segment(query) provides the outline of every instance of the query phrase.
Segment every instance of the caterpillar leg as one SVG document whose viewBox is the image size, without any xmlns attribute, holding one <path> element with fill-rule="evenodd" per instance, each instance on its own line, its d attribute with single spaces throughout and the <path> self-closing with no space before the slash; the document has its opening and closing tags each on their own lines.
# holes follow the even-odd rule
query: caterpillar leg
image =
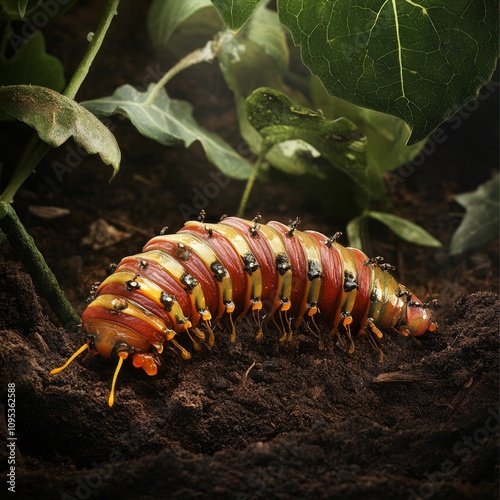
<svg viewBox="0 0 500 500">
<path fill-rule="evenodd" d="M 354 352 L 355 348 L 354 340 L 353 340 L 350 329 L 350 324 L 351 324 L 353 320 L 351 316 L 347 314 L 344 318 L 342 322 L 342 326 L 343 325 L 346 332 L 349 342 L 348 354 L 352 354 Z"/>
<path fill-rule="evenodd" d="M 374 322 L 368 318 L 367 324 L 362 331 L 366 333 L 369 342 L 371 346 L 379 355 L 379 360 L 380 364 L 383 364 L 384 355 L 383 352 L 378 344 L 377 339 L 382 339 L 383 335 L 379 328 L 375 326 Z"/>
</svg>

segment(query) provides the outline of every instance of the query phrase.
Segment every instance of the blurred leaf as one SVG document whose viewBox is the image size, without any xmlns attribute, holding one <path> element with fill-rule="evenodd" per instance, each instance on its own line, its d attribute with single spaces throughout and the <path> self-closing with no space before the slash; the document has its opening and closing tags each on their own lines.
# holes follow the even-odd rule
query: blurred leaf
<svg viewBox="0 0 500 500">
<path fill-rule="evenodd" d="M 2 4 L 2 8 L 10 20 L 22 20 L 26 15 L 27 10 L 28 13 L 37 7 L 43 0 L 3 0 Z"/>
<path fill-rule="evenodd" d="M 19 14 L 21 18 L 24 18 L 26 10 L 29 0 L 18 0 L 18 8 Z"/>
<path fill-rule="evenodd" d="M 311 96 L 315 107 L 321 109 L 327 118 L 332 119 L 344 117 L 353 122 L 365 135 L 367 142 L 367 174 L 369 179 L 370 191 L 373 200 L 381 200 L 387 197 L 384 179 L 384 173 L 393 170 L 410 161 L 421 151 L 427 140 L 422 141 L 410 146 L 405 146 L 411 132 L 405 122 L 396 117 L 366 108 L 364 108 L 327 94 L 319 79 L 313 76 L 311 80 Z"/>
<path fill-rule="evenodd" d="M 343 119 L 332 121 L 325 120 L 321 113 L 293 104 L 287 96 L 276 90 L 268 88 L 260 88 L 253 92 L 246 102 L 248 119 L 250 123 L 260 134 L 263 138 L 263 152 L 269 152 L 274 147 L 280 147 L 282 153 L 287 154 L 282 145 L 287 142 L 291 157 L 299 149 L 312 161 L 311 165 L 317 168 L 316 175 L 327 178 L 329 169 L 337 169 L 352 179 L 365 192 L 367 188 L 365 142 L 360 132 L 350 121 Z M 303 150 L 306 142 L 309 146 L 308 151 Z"/>
<path fill-rule="evenodd" d="M 443 245 L 424 229 L 410 221 L 394 215 L 386 213 L 371 211 L 366 212 L 367 216 L 377 220 L 385 225 L 401 238 L 412 243 L 432 247 L 440 247 Z"/>
<path fill-rule="evenodd" d="M 197 13 L 203 14 L 197 19 L 196 28 L 202 33 L 206 30 L 201 21 L 210 15 L 209 11 L 213 11 L 216 16 L 211 0 L 184 0 L 180 2 L 176 0 L 154 0 L 149 9 L 147 19 L 149 33 L 154 46 L 158 49 L 163 49 L 170 48 L 169 45 L 173 33 L 181 27 L 186 21 Z M 210 34 L 209 39 L 217 31 L 217 29 Z M 222 27 L 222 22 L 219 22 L 217 28 Z M 191 37 L 196 33 L 190 33 Z M 200 42 L 199 46 L 204 43 Z"/>
<path fill-rule="evenodd" d="M 244 159 L 228 144 L 215 134 L 202 129 L 196 122 L 192 116 L 192 106 L 186 101 L 171 99 L 162 87 L 155 100 L 150 105 L 147 100 L 155 86 L 151 84 L 146 92 L 140 92 L 129 85 L 120 86 L 112 96 L 107 97 L 82 103 L 87 109 L 98 115 L 105 116 L 120 114 L 130 119 L 133 124 L 141 134 L 169 147 L 173 147 L 182 144 L 187 148 L 195 141 L 199 140 L 208 158 L 213 163 L 225 174 L 235 179 L 247 179 L 252 171 L 252 165 Z"/>
<path fill-rule="evenodd" d="M 45 44 L 43 36 L 41 32 L 37 32 L 26 42 L 12 58 L 8 59 L 0 58 L 0 86 L 27 84 L 36 85 L 49 88 L 58 91 L 62 91 L 65 83 L 63 66 L 60 61 L 56 57 L 49 55 L 45 52 Z M 0 120 L 10 120 L 14 118 L 5 113 L 0 113 Z"/>
<path fill-rule="evenodd" d="M 0 2 L 3 12 L 9 20 L 14 20 L 31 21 L 35 20 L 35 26 L 40 29 L 51 20 L 69 10 L 77 0 L 57 0 L 53 1 L 49 0 L 4 0 Z M 30 35 L 34 32 L 30 29 Z"/>
<path fill-rule="evenodd" d="M 278 13 L 281 21 L 291 32 L 295 44 L 301 46 L 302 59 L 314 75 L 318 76 L 329 92 L 344 100 L 399 117 L 411 126 L 410 145 L 421 141 L 465 104 L 476 97 L 481 86 L 489 81 L 496 65 L 499 52 L 499 15 L 498 2 L 461 0 L 437 0 L 423 4 L 417 2 L 380 0 L 353 2 L 349 0 L 318 0 L 306 2 L 302 0 L 277 0 Z"/>
<path fill-rule="evenodd" d="M 24 122 L 36 130 L 41 140 L 53 147 L 58 147 L 71 137 L 90 154 L 98 153 L 104 163 L 113 167 L 115 175 L 119 168 L 121 154 L 114 135 L 92 114 L 73 100 L 54 91 L 43 87 L 27 85 L 17 85 L 13 86 L 0 87 L 0 109 L 10 114 L 19 120 Z"/>
<path fill-rule="evenodd" d="M 363 133 L 367 140 L 367 155 L 369 168 L 375 170 L 380 174 L 395 169 L 401 165 L 410 161 L 419 153 L 425 144 L 426 139 L 410 146 L 405 146 L 410 134 L 408 126 L 399 118 L 353 104 L 333 96 L 329 96 L 320 82 L 316 77 L 312 77 L 311 84 L 311 92 L 314 105 L 323 111 L 327 118 L 332 119 L 344 117 L 353 122 Z"/>
<path fill-rule="evenodd" d="M 349 245 L 355 248 L 363 250 L 362 235 L 362 220 L 366 217 L 360 216 L 350 220 L 346 227 Z"/>
<path fill-rule="evenodd" d="M 246 115 L 245 98 L 258 87 L 266 86 L 274 88 L 282 88 L 282 76 L 288 68 L 289 58 L 288 46 L 285 34 L 275 12 L 271 11 L 260 5 L 242 31 L 235 35 L 228 31 L 224 32 L 218 42 L 217 56 L 222 73 L 229 87 L 233 91 L 235 100 L 241 134 L 254 153 L 260 152 L 261 144 L 261 137 L 249 123 Z"/>
<path fill-rule="evenodd" d="M 246 23 L 261 0 L 212 0 L 213 5 L 215 6 L 223 20 L 233 32 L 237 32 Z"/>
<path fill-rule="evenodd" d="M 454 234 L 451 242 L 450 255 L 456 255 L 468 251 L 476 249 L 486 244 L 494 238 L 498 238 L 499 232 L 499 214 L 500 210 L 499 195 L 500 189 L 498 174 L 496 177 L 479 186 L 476 191 L 455 196 L 456 201 L 467 210 L 464 219 Z"/>
</svg>

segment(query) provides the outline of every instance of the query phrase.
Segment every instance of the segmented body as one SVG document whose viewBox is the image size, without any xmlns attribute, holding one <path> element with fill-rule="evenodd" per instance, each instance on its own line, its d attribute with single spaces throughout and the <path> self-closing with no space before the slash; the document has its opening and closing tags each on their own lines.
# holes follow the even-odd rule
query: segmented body
<svg viewBox="0 0 500 500">
<path fill-rule="evenodd" d="M 95 299 L 87 308 L 82 318 L 85 329 L 89 334 L 96 319 L 108 320 L 129 327 L 145 337 L 156 348 L 179 333 L 229 314 L 239 319 L 250 311 L 258 311 L 266 320 L 287 313 L 283 323 L 286 329 L 291 319 L 297 325 L 301 319 L 316 319 L 336 329 L 347 325 L 357 330 L 373 325 L 378 329 L 407 327 L 407 309 L 410 298 L 408 290 L 375 260 L 371 260 L 358 249 L 345 247 L 315 231 L 300 231 L 275 221 L 263 225 L 229 216 L 216 224 L 207 224 L 196 221 L 187 222 L 178 233 L 154 237 L 144 246 L 143 253 L 124 258 L 113 273 L 98 288 Z"/>
<path fill-rule="evenodd" d="M 375 337 L 382 337 L 381 330 L 394 328 L 404 335 L 420 335 L 435 328 L 429 310 L 388 272 L 390 266 L 382 263 L 381 258 L 370 259 L 358 249 L 344 247 L 336 242 L 336 236 L 329 238 L 315 231 L 298 231 L 296 221 L 289 226 L 273 221 L 265 224 L 229 216 L 214 225 L 192 220 L 176 233 L 154 237 L 145 246 L 142 253 L 124 258 L 109 277 L 101 283 L 81 319 L 89 340 L 75 355 L 87 348 L 106 357 L 132 358 L 134 366 L 144 368 L 149 375 L 157 373 L 158 355 L 167 341 L 186 358 L 191 354 L 177 342 L 176 336 L 186 331 L 197 349 L 198 340 L 207 336 L 210 344 L 214 343 L 213 324 L 227 317 L 231 326 L 231 340 L 236 336 L 235 321 L 252 312 L 256 324 L 256 336 L 261 337 L 263 324 L 271 320 L 279 327 L 283 341 L 301 322 L 321 339 L 316 322 L 326 324 L 333 333 L 345 332 L 350 342 L 350 351 L 355 350 L 350 331 L 365 331 L 376 348 Z"/>
</svg>

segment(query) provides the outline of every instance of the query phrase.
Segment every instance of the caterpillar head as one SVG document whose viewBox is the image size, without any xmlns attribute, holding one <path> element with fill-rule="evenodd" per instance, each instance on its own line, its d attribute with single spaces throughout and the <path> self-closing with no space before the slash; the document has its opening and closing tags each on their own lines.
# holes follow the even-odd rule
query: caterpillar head
<svg viewBox="0 0 500 500">
<path fill-rule="evenodd" d="M 121 324 L 116 323 L 107 319 L 93 317 L 88 319 L 84 324 L 87 335 L 87 342 L 76 351 L 67 361 L 63 366 L 51 370 L 50 375 L 55 374 L 65 369 L 75 358 L 88 349 L 90 353 L 112 359 L 117 359 L 118 363 L 114 373 L 110 395 L 108 401 L 109 406 L 112 406 L 114 402 L 114 393 L 117 377 L 124 360 L 131 357 L 134 366 L 138 368 L 143 368 L 148 375 L 156 375 L 159 363 L 158 359 L 154 353 L 149 353 L 150 347 L 150 343 L 146 338 L 135 331 Z"/>
<path fill-rule="evenodd" d="M 406 309 L 406 318 L 407 322 L 399 329 L 403 334 L 408 335 L 418 336 L 422 335 L 428 331 L 435 331 L 437 327 L 435 323 L 432 321 L 431 312 L 429 307 L 435 303 L 424 303 L 414 296 L 407 302 Z"/>
</svg>

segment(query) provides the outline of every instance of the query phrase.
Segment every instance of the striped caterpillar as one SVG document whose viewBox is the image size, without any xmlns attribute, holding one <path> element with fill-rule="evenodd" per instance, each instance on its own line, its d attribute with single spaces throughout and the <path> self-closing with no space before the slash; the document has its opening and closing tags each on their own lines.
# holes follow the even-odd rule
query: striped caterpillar
<svg viewBox="0 0 500 500">
<path fill-rule="evenodd" d="M 227 216 L 215 224 L 205 224 L 203 213 L 197 221 L 189 221 L 176 234 L 162 234 L 151 239 L 144 248 L 142 253 L 124 258 L 94 292 L 93 299 L 82 315 L 83 327 L 87 335 L 87 342 L 71 356 L 64 365 L 51 371 L 53 375 L 64 369 L 80 354 L 88 349 L 91 353 L 118 360 L 112 383 L 108 404 L 113 405 L 116 380 L 124 359 L 131 358 L 135 367 L 144 369 L 148 375 L 156 375 L 160 361 L 158 356 L 167 341 L 187 360 L 191 355 L 177 340 L 177 335 L 185 331 L 197 351 L 200 347 L 198 341 L 206 338 L 210 346 L 214 344 L 213 326 L 228 316 L 232 342 L 236 337 L 235 322 L 251 312 L 256 324 L 256 338 L 262 338 L 262 326 L 272 320 L 281 332 L 280 340 L 289 339 L 300 323 L 319 338 L 319 346 L 323 346 L 316 319 L 329 326 L 333 335 L 344 332 L 348 340 L 350 354 L 355 350 L 351 331 L 364 332 L 382 360 L 382 353 L 376 339 L 382 337 L 382 329 L 394 329 L 401 334 L 417 336 L 436 329 L 427 304 L 422 303 L 404 286 L 398 283 L 389 272 L 393 267 L 383 262 L 382 257 L 369 258 L 358 249 L 344 247 L 336 242 L 340 232 L 329 238 L 317 231 L 297 231 L 298 219 L 288 226 L 274 221 L 259 225 L 260 215 L 252 221 Z"/>
</svg>

